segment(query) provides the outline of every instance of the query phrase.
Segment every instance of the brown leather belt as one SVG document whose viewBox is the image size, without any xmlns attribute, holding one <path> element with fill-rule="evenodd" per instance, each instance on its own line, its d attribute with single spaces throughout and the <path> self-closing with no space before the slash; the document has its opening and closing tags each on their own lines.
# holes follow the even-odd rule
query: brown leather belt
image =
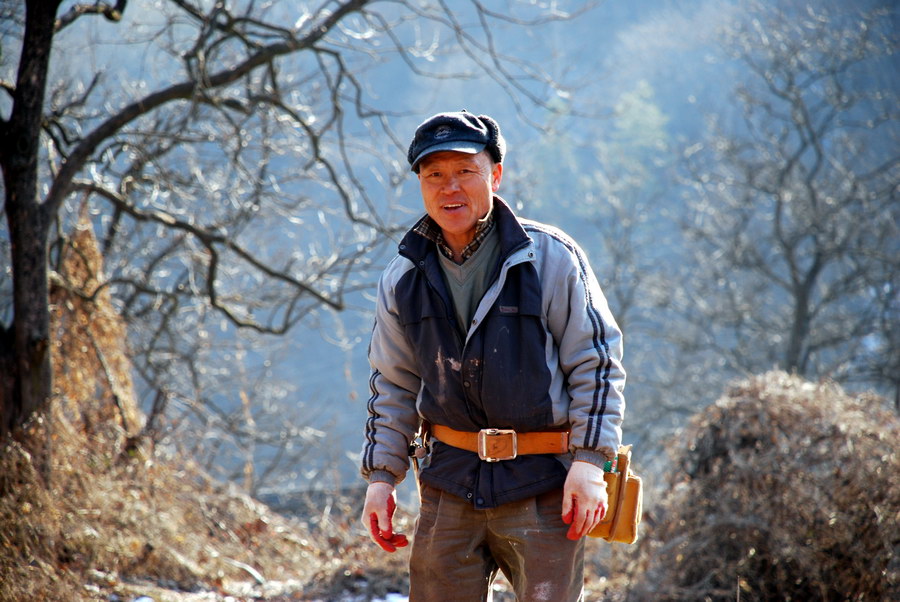
<svg viewBox="0 0 900 602">
<path fill-rule="evenodd" d="M 492 462 L 514 459 L 519 455 L 536 454 L 562 454 L 568 452 L 569 430 L 519 433 L 513 430 L 489 428 L 478 432 L 458 431 L 442 425 L 431 425 L 431 433 L 437 440 L 454 447 L 477 453 L 482 460 Z"/>
</svg>

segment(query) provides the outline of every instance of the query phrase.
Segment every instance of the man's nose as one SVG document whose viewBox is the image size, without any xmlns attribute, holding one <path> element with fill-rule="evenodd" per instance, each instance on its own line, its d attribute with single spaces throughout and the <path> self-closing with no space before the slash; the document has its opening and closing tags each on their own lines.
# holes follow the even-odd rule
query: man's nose
<svg viewBox="0 0 900 602">
<path fill-rule="evenodd" d="M 459 191 L 460 187 L 456 176 L 451 175 L 446 178 L 444 182 L 443 189 L 444 192 L 454 192 Z"/>
</svg>

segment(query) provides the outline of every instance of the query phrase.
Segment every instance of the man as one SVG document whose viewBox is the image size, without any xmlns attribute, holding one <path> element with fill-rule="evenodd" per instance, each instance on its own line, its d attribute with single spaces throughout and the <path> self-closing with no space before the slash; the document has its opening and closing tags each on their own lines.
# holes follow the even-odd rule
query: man
<svg viewBox="0 0 900 602">
<path fill-rule="evenodd" d="M 361 469 L 369 484 L 362 518 L 373 540 L 389 552 L 407 544 L 406 536 L 393 532 L 394 488 L 407 474 L 411 446 L 423 424 L 427 450 L 418 469 L 421 502 L 410 559 L 410 600 L 486 600 L 498 569 L 505 573 L 520 600 L 577 600 L 582 598 L 584 537 L 600 520 L 608 507 L 602 467 L 619 447 L 624 407 L 621 333 L 581 249 L 558 229 L 516 217 L 497 193 L 502 179 L 505 142 L 495 120 L 463 111 L 433 115 L 417 128 L 407 156 L 413 172 L 417 172 L 426 214 L 405 236 L 379 283 L 375 322 L 369 352 L 372 390 Z"/>
</svg>

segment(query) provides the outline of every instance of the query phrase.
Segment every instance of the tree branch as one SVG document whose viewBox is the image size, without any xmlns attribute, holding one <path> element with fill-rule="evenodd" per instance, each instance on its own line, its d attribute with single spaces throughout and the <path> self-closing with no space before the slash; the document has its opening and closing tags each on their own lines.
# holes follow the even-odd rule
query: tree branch
<svg viewBox="0 0 900 602">
<path fill-rule="evenodd" d="M 92 182 L 75 181 L 72 189 L 100 195 L 111 202 L 118 208 L 138 221 L 150 221 L 186 232 L 197 238 L 209 252 L 211 257 L 209 266 L 208 293 L 213 304 L 225 313 L 237 324 L 264 331 L 268 330 L 254 322 L 242 321 L 229 309 L 218 302 L 218 296 L 214 286 L 219 255 L 216 245 L 222 246 L 235 254 L 265 275 L 288 284 L 310 295 L 320 302 L 336 310 L 343 309 L 342 303 L 329 297 L 312 286 L 291 276 L 284 272 L 276 270 L 270 267 L 225 235 L 214 233 L 161 211 L 143 211 L 128 203 L 123 197 Z"/>
<path fill-rule="evenodd" d="M 74 149 L 62 166 L 53 181 L 42 208 L 47 216 L 55 214 L 62 202 L 71 191 L 74 178 L 100 143 L 113 135 L 134 120 L 170 102 L 191 99 L 198 91 L 208 88 L 217 88 L 237 81 L 254 70 L 278 57 L 311 47 L 329 33 L 334 26 L 348 15 L 359 10 L 372 0 L 350 0 L 331 13 L 317 26 L 301 39 L 292 38 L 265 46 L 232 68 L 224 69 L 200 81 L 191 80 L 179 83 L 150 94 L 128 105 L 87 134 Z"/>
<path fill-rule="evenodd" d="M 127 4 L 127 0 L 118 0 L 114 6 L 104 2 L 98 2 L 94 4 L 77 4 L 72 7 L 63 15 L 58 18 L 55 23 L 54 28 L 55 34 L 59 32 L 76 21 L 80 17 L 90 14 L 101 14 L 108 20 L 114 22 L 119 22 L 123 14 Z"/>
</svg>

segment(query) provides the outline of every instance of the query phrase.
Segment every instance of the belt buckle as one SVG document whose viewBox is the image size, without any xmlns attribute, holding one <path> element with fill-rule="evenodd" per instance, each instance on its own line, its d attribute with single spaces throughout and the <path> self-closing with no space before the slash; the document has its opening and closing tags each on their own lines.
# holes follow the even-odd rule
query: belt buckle
<svg viewBox="0 0 900 602">
<path fill-rule="evenodd" d="M 495 462 L 515 459 L 517 456 L 517 435 L 516 431 L 509 429 L 486 428 L 479 431 L 478 438 L 478 453 L 481 460 L 488 462 Z M 511 453 L 507 455 L 495 455 L 504 450 L 507 437 L 510 443 Z"/>
</svg>

